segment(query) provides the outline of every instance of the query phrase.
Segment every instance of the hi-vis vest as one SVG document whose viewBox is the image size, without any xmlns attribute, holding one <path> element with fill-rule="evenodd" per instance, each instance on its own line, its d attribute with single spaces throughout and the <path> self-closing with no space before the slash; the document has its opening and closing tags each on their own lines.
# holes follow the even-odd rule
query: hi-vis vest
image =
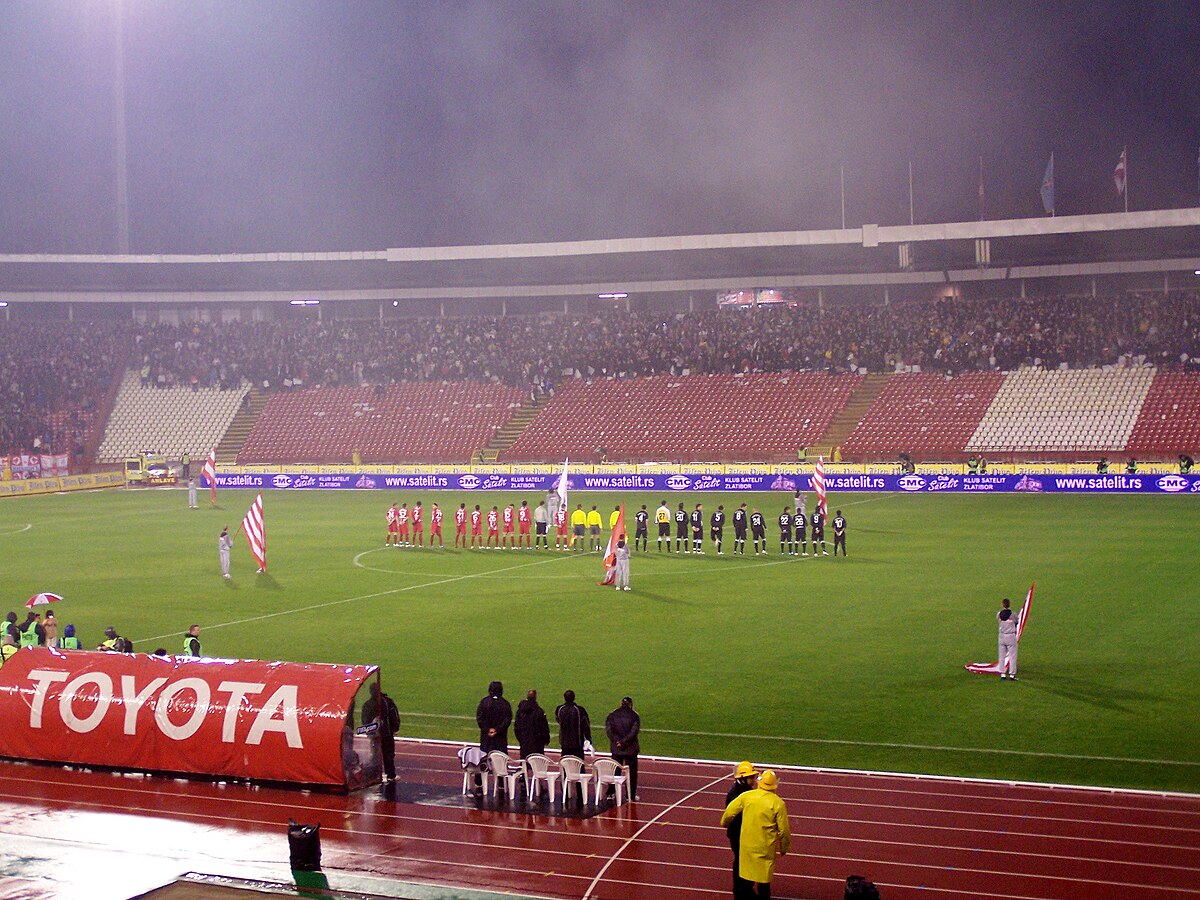
<svg viewBox="0 0 1200 900">
<path fill-rule="evenodd" d="M 196 657 L 202 657 L 202 652 L 199 639 L 189 635 L 185 635 L 184 640 L 184 654 L 190 656 L 192 653 L 192 648 L 191 646 L 193 639 L 196 643 Z"/>
<path fill-rule="evenodd" d="M 38 646 L 38 640 L 35 623 L 30 623 L 26 629 L 20 633 L 20 638 L 19 640 L 21 648 L 28 647 Z"/>
<path fill-rule="evenodd" d="M 60 641 L 62 649 L 72 649 L 76 650 L 81 648 L 80 640 L 76 637 L 65 637 Z"/>
</svg>

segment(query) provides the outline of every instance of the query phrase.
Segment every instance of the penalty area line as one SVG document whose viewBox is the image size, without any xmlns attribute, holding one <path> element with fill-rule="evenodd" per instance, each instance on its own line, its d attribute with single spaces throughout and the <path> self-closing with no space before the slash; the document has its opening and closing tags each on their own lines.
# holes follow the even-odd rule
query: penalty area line
<svg viewBox="0 0 1200 900">
<path fill-rule="evenodd" d="M 274 612 L 232 621 L 203 626 L 210 629 L 237 626 L 295 614 L 363 601 L 481 577 L 487 573 L 473 573 L 406 586 L 368 594 Z M 559 558 L 554 558 L 516 565 L 493 571 L 510 571 L 555 562 Z M 139 641 L 157 642 L 177 635 L 171 634 L 139 638 Z"/>
<path fill-rule="evenodd" d="M 1200 767 L 1200 761 L 1150 759 L 1063 753 L 1003 748 L 985 748 L 891 742 L 880 742 L 809 738 L 791 736 L 761 735 L 683 730 L 642 728 L 645 733 L 691 737 L 718 738 L 771 742 L 826 745 L 871 748 L 916 750 L 955 753 L 991 754 L 1060 759 L 1191 767 Z M 476 721 L 472 716 L 406 711 L 401 716 L 438 719 Z"/>
<path fill-rule="evenodd" d="M 28 523 L 11 531 L 0 532 L 0 536 L 11 536 L 31 530 L 33 526 L 32 523 Z"/>
</svg>

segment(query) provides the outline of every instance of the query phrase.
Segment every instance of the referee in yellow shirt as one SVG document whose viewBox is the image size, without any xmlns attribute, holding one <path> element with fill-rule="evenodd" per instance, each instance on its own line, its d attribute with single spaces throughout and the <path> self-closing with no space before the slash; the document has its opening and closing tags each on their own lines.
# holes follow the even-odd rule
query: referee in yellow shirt
<svg viewBox="0 0 1200 900">
<path fill-rule="evenodd" d="M 602 517 L 598 510 L 597 506 L 593 505 L 591 509 L 587 514 L 586 520 L 591 538 L 591 549 L 598 552 L 601 548 L 601 539 Z"/>
<path fill-rule="evenodd" d="M 576 509 L 571 513 L 572 537 L 572 543 L 577 551 L 584 549 L 584 543 L 585 528 L 587 520 L 587 515 L 584 510 L 582 504 L 578 504 Z"/>
</svg>

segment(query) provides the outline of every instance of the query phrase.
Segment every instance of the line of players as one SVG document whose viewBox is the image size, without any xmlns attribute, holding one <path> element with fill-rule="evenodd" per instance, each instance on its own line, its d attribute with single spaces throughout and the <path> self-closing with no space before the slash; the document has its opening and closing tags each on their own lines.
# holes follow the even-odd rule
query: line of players
<svg viewBox="0 0 1200 900">
<path fill-rule="evenodd" d="M 495 505 L 485 513 L 478 504 L 470 511 L 463 502 L 455 512 L 455 548 L 472 549 L 549 549 L 549 526 L 554 525 L 556 550 L 583 549 L 583 519 L 577 525 L 575 542 L 571 538 L 565 506 L 549 513 L 543 500 L 533 511 L 523 499 L 519 508 L 510 503 L 502 511 Z M 674 552 L 703 554 L 704 508 L 699 502 L 689 514 L 682 501 L 672 513 L 664 499 L 655 512 L 658 551 L 672 552 L 671 525 L 675 525 Z M 819 508 L 809 517 L 799 499 L 794 510 L 785 506 L 778 517 L 780 555 L 807 556 L 810 528 L 813 554 L 829 556 L 825 539 L 825 516 Z M 410 510 L 405 503 L 394 503 L 387 512 L 386 546 L 424 546 L 424 509 L 418 500 Z M 744 502 L 732 514 L 734 540 L 731 553 L 744 555 L 749 537 L 755 555 L 768 555 L 765 516 L 756 508 L 749 512 Z M 632 548 L 648 553 L 650 513 L 644 503 L 634 516 L 635 532 Z M 726 518 L 724 505 L 719 505 L 709 518 L 709 538 L 722 556 Z M 839 549 L 846 556 L 846 520 L 839 509 L 831 523 L 834 533 L 834 557 Z M 441 510 L 436 502 L 431 506 L 429 545 L 443 547 Z M 592 527 L 593 549 L 598 549 L 599 515 L 594 506 L 590 514 L 597 520 Z M 615 524 L 618 506 L 610 517 L 610 529 Z M 537 534 L 531 535 L 531 525 L 535 526 Z M 483 527 L 486 521 L 487 533 L 485 541 Z"/>
<path fill-rule="evenodd" d="M 703 554 L 704 512 L 700 503 L 689 513 L 681 501 L 675 511 L 671 511 L 664 499 L 653 515 L 658 528 L 657 551 L 672 551 L 671 525 L 675 525 L 674 552 Z M 785 506 L 778 519 L 780 555 L 808 556 L 808 534 L 811 529 L 813 555 L 821 555 L 828 556 L 825 534 L 825 516 L 819 508 L 810 516 L 806 514 L 803 504 L 798 501 L 795 509 Z M 766 534 L 766 518 L 757 508 L 748 512 L 746 503 L 742 503 L 731 515 L 734 534 L 732 553 L 744 555 L 749 535 L 754 555 L 767 555 L 769 546 Z M 726 520 L 725 505 L 719 505 L 709 518 L 709 539 L 716 547 L 717 554 L 722 556 Z M 634 548 L 648 552 L 648 526 L 650 515 L 644 503 L 634 516 L 636 524 Z M 839 549 L 846 556 L 845 536 L 846 520 L 838 509 L 832 523 L 834 534 L 834 556 Z"/>
</svg>

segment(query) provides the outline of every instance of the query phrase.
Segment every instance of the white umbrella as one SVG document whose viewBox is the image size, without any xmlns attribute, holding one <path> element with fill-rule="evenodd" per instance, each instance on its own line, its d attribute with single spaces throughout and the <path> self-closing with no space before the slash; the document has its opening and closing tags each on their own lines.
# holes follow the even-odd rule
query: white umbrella
<svg viewBox="0 0 1200 900">
<path fill-rule="evenodd" d="M 40 605 L 47 605 L 51 603 L 60 601 L 64 598 L 53 593 L 43 592 L 34 595 L 26 601 L 25 606 L 32 609 L 34 607 Z"/>
</svg>

